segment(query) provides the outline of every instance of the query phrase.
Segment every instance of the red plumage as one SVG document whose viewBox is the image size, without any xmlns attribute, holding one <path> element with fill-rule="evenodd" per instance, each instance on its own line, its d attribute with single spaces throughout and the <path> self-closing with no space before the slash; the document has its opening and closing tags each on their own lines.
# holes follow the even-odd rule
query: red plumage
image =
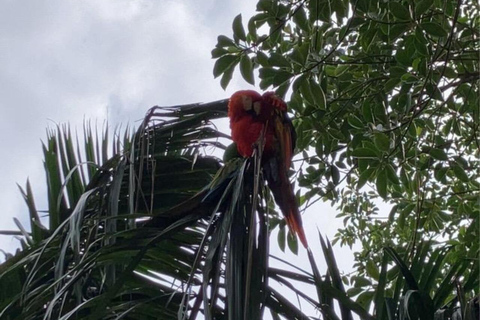
<svg viewBox="0 0 480 320">
<path fill-rule="evenodd" d="M 263 130 L 264 136 L 264 145 L 262 161 L 265 177 L 277 203 L 285 217 L 288 226 L 293 234 L 297 234 L 304 247 L 308 247 L 306 237 L 303 229 L 301 217 L 291 183 L 288 177 L 288 171 L 291 165 L 295 143 L 295 132 L 287 113 L 287 104 L 272 92 L 268 92 L 261 95 L 253 90 L 243 90 L 233 94 L 229 101 L 228 110 L 233 141 L 237 144 L 237 151 L 244 157 L 252 157 L 255 146 L 260 143 L 259 139 Z"/>
</svg>

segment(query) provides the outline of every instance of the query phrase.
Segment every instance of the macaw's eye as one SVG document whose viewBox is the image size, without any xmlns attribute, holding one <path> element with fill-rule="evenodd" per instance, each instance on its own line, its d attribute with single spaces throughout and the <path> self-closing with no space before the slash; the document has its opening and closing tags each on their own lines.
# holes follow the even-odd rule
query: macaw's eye
<svg viewBox="0 0 480 320">
<path fill-rule="evenodd" d="M 259 115 L 261 111 L 261 103 L 258 101 L 257 101 L 253 103 L 253 107 L 256 114 Z"/>
<path fill-rule="evenodd" d="M 242 97 L 242 101 L 244 110 L 249 111 L 252 109 L 252 98 L 250 96 L 244 95 Z"/>
</svg>

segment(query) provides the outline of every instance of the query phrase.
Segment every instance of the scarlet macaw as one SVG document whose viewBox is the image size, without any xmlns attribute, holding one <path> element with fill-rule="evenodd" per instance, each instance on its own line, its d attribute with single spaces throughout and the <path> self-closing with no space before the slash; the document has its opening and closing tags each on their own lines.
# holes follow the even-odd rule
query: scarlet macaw
<svg viewBox="0 0 480 320">
<path fill-rule="evenodd" d="M 232 132 L 232 139 L 236 143 L 238 152 L 242 157 L 252 157 L 255 148 L 260 142 L 264 144 L 261 162 L 266 179 L 276 202 L 280 208 L 292 233 L 298 236 L 306 249 L 308 246 L 302 223 L 301 217 L 292 186 L 288 177 L 288 171 L 291 165 L 295 143 L 295 132 L 287 113 L 287 104 L 272 92 L 268 92 L 261 95 L 253 90 L 242 90 L 233 94 L 229 101 L 228 108 L 228 115 L 230 119 L 230 125 Z"/>
</svg>

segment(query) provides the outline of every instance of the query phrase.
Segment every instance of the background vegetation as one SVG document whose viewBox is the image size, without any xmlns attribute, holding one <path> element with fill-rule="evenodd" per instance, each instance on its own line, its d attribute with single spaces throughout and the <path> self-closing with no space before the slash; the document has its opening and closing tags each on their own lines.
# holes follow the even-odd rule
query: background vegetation
<svg viewBox="0 0 480 320">
<path fill-rule="evenodd" d="M 329 270 L 322 276 L 310 254 L 311 271 L 286 272 L 269 266 L 269 231 L 273 228 L 285 229 L 264 186 L 256 161 L 228 157 L 224 160 L 203 155 L 205 145 L 226 149 L 219 139 L 229 136 L 216 130 L 210 121 L 226 116 L 226 102 L 150 109 L 140 129 L 109 142 L 109 132 L 93 133 L 87 126 L 83 146 L 76 146 L 67 127 L 50 133 L 43 149 L 49 195 L 48 226 L 42 225 L 29 184 L 22 191 L 30 212 L 31 232 L 23 230 L 23 250 L 0 265 L 0 318 L 13 319 L 125 318 L 130 319 L 184 318 L 255 319 L 268 312 L 272 318 L 306 319 L 308 315 L 284 297 L 287 290 L 297 294 L 298 299 L 316 307 L 324 319 L 352 319 L 354 313 L 362 319 L 427 319 L 478 319 L 479 255 L 479 89 L 479 5 L 471 1 L 427 0 L 418 1 L 314 0 L 292 1 L 262 0 L 257 3 L 257 14 L 244 23 L 240 14 L 233 21 L 233 36 L 220 36 L 211 56 L 216 59 L 214 74 L 225 89 L 237 67 L 249 84 L 260 78 L 261 90 L 273 89 L 289 103 L 298 137 L 297 146 L 302 165 L 298 168 L 299 202 L 307 208 L 317 201 L 330 201 L 337 209 L 345 224 L 332 241 L 341 245 L 361 244 L 361 250 L 355 253 L 355 271 L 349 277 L 340 275 L 330 243 L 320 238 Z M 280 247 L 297 250 L 296 240 L 280 236 Z M 317 297 L 305 296 L 297 283 L 316 287 Z M 378 209 L 381 202 L 389 203 L 390 213 Z M 274 290 L 274 282 L 284 284 L 285 292 Z"/>
</svg>

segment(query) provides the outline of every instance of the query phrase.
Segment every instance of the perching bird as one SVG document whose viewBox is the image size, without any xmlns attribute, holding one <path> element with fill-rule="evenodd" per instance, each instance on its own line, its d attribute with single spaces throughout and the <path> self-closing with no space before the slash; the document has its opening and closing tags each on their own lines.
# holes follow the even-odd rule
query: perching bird
<svg viewBox="0 0 480 320">
<path fill-rule="evenodd" d="M 228 115 L 230 119 L 230 125 L 232 132 L 232 139 L 236 143 L 239 154 L 244 157 L 251 157 L 256 149 L 263 143 L 263 153 L 261 162 L 266 179 L 276 202 L 284 215 L 290 231 L 298 236 L 304 247 L 308 248 L 306 237 L 303 229 L 301 217 L 292 186 L 288 177 L 288 171 L 291 165 L 295 143 L 295 132 L 287 113 L 287 104 L 272 92 L 268 92 L 261 95 L 253 90 L 243 90 L 233 94 L 229 101 L 228 108 Z"/>
</svg>

